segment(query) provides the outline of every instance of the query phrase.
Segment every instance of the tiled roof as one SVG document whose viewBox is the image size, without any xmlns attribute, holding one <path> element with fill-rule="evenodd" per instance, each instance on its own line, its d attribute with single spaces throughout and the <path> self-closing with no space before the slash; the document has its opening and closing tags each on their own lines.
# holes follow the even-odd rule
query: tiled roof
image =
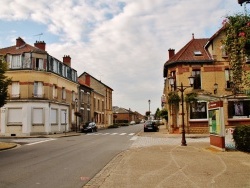
<svg viewBox="0 0 250 188">
<path fill-rule="evenodd" d="M 30 45 L 26 43 L 24 45 L 19 48 L 16 48 L 16 46 L 12 46 L 4 48 L 1 48 L 0 50 L 0 54 L 4 55 L 7 54 L 21 54 L 27 52 L 25 53 L 29 52 L 33 52 L 46 54 L 47 52 L 40 49 L 36 47 Z"/>
<path fill-rule="evenodd" d="M 206 51 L 204 47 L 208 41 L 208 38 L 201 39 L 197 39 L 193 38 L 192 40 L 187 43 L 184 47 L 168 60 L 165 64 L 166 65 L 172 64 L 180 62 L 182 63 L 187 62 L 199 62 L 210 61 L 212 60 L 209 56 L 207 51 Z M 197 54 L 199 55 L 195 55 L 195 52 L 199 53 Z"/>
</svg>

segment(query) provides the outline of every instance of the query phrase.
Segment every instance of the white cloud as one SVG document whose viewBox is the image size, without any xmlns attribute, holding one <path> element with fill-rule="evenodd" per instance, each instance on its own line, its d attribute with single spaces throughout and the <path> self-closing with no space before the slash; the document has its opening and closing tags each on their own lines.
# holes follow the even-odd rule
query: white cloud
<svg viewBox="0 0 250 188">
<path fill-rule="evenodd" d="M 106 84 L 114 89 L 113 98 L 113 105 L 116 105 L 138 111 L 144 114 L 148 109 L 148 99 L 151 99 L 151 110 L 154 112 L 160 105 L 160 100 L 163 90 L 163 64 L 168 60 L 168 48 L 175 48 L 177 51 L 189 41 L 194 33 L 196 38 L 209 38 L 219 28 L 224 16 L 237 10 L 244 10 L 235 2 L 220 0 L 188 0 L 169 1 L 163 0 L 142 0 L 138 1 L 126 0 L 121 1 L 105 0 L 88 0 L 84 1 L 80 0 L 57 0 L 49 2 L 45 0 L 30 1 L 26 0 L 11 1 L 10 6 L 0 6 L 0 20 L 32 20 L 46 25 L 48 32 L 60 38 L 60 41 L 51 43 L 47 41 L 47 49 L 50 54 L 60 59 L 65 55 L 70 55 L 72 59 L 72 67 L 76 69 L 79 75 L 85 71 L 100 79 Z M 8 4 L 10 0 L 3 0 L 2 4 Z"/>
</svg>

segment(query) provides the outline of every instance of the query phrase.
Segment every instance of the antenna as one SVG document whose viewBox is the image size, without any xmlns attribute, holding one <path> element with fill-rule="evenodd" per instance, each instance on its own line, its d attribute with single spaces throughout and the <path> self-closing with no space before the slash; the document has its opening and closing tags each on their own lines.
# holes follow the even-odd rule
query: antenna
<svg viewBox="0 0 250 188">
<path fill-rule="evenodd" d="M 39 36 L 39 40 L 40 42 L 40 37 L 44 34 L 42 33 L 38 34 L 32 36 Z"/>
</svg>

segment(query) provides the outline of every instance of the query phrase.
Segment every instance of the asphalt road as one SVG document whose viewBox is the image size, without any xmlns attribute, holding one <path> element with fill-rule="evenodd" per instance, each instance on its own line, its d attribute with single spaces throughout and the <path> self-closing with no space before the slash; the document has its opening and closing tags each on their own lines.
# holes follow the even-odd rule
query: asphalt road
<svg viewBox="0 0 250 188">
<path fill-rule="evenodd" d="M 0 188 L 17 188 L 40 187 L 53 188 L 57 187 L 64 188 L 79 188 L 86 184 L 93 177 L 111 160 L 118 154 L 131 146 L 135 139 L 135 134 L 142 130 L 143 124 L 125 127 L 121 127 L 117 129 L 111 129 L 101 130 L 93 134 L 83 134 L 80 136 L 66 137 L 55 139 L 41 138 L 37 139 L 19 140 L 15 141 L 22 144 L 21 146 L 15 149 L 0 152 Z"/>
</svg>

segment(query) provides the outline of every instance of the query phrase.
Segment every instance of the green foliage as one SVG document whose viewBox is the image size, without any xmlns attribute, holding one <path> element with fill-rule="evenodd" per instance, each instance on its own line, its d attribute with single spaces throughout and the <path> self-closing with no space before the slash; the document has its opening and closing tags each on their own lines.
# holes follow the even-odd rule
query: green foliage
<svg viewBox="0 0 250 188">
<path fill-rule="evenodd" d="M 246 60 L 246 57 L 250 57 L 250 19 L 249 15 L 245 14 L 234 14 L 236 15 L 226 17 L 226 20 L 223 21 L 226 35 L 225 39 L 221 42 L 224 44 L 225 50 L 228 56 L 229 60 L 230 67 L 232 72 L 232 90 L 233 94 L 235 94 L 239 92 L 241 87 L 245 85 L 249 86 L 249 80 L 247 79 L 243 79 L 243 76 L 248 77 L 246 73 L 243 68 L 244 64 Z"/>
<path fill-rule="evenodd" d="M 250 152 L 250 126 L 248 125 L 244 125 L 242 126 L 237 126 L 234 131 L 233 134 L 233 138 L 235 142 L 236 149 L 241 151 Z"/>
<path fill-rule="evenodd" d="M 197 98 L 197 93 L 195 93 L 191 92 L 191 93 L 186 94 L 185 98 L 185 102 L 188 103 L 196 102 L 197 101 L 196 96 Z"/>
<path fill-rule="evenodd" d="M 111 125 L 107 127 L 109 128 L 116 128 L 120 127 L 116 124 L 115 125 Z"/>
<path fill-rule="evenodd" d="M 159 108 L 158 107 L 155 113 L 155 117 L 154 115 L 155 119 L 159 119 L 161 115 L 161 112 Z"/>
<path fill-rule="evenodd" d="M 168 93 L 168 103 L 171 105 L 176 105 L 177 104 L 178 105 L 181 99 L 180 98 L 177 92 L 172 92 Z"/>
<path fill-rule="evenodd" d="M 8 68 L 8 64 L 5 62 L 3 58 L 1 58 L 0 61 L 0 107 L 5 106 L 3 105 L 7 103 L 6 102 L 8 91 L 8 87 L 11 83 L 11 79 L 6 76 L 5 73 L 6 72 Z"/>
<path fill-rule="evenodd" d="M 167 122 L 168 120 L 168 113 L 167 108 L 166 110 L 165 108 L 161 110 L 160 116 L 166 120 Z"/>
</svg>

